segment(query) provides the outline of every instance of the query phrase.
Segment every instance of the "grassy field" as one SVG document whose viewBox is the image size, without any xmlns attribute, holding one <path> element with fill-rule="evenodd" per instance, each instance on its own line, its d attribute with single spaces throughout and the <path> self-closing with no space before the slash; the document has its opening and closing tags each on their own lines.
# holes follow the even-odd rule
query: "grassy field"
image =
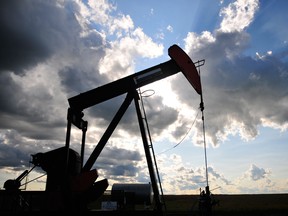
<svg viewBox="0 0 288 216">
<path fill-rule="evenodd" d="M 284 216 L 288 215 L 288 194 L 261 194 L 259 195 L 214 195 L 214 198 L 219 201 L 219 204 L 214 206 L 212 210 L 213 215 L 270 215 L 279 215 Z M 166 205 L 167 212 L 190 212 L 192 216 L 194 211 L 196 214 L 198 211 L 198 195 L 167 195 L 164 197 Z"/>
<path fill-rule="evenodd" d="M 261 194 L 259 195 L 214 195 L 214 198 L 220 202 L 217 205 L 213 206 L 211 215 L 218 216 L 218 215 L 241 216 L 288 216 L 288 194 Z M 166 206 L 166 211 L 167 215 L 201 215 L 199 211 L 198 205 L 199 195 L 165 195 L 164 199 Z M 94 207 L 100 209 L 100 202 L 104 200 L 110 200 L 106 197 L 104 197 L 94 204 Z M 143 206 L 136 206 L 136 209 L 143 209 Z"/>
<path fill-rule="evenodd" d="M 276 216 L 288 216 L 288 194 L 270 194 L 248 195 L 222 195 L 218 194 L 213 196 L 219 203 L 212 208 L 212 213 L 208 216 Z M 164 201 L 166 205 L 166 211 L 164 211 L 164 215 L 170 216 L 193 215 L 204 216 L 199 211 L 199 195 L 164 195 Z M 115 211 L 104 211 L 101 207 L 104 201 L 111 201 L 111 195 L 103 195 L 100 199 L 94 202 L 90 203 L 88 207 L 91 211 L 83 212 L 86 215 L 95 215 L 102 216 L 119 215 L 127 216 L 131 215 L 136 216 L 140 216 L 159 215 L 154 213 L 152 206 L 144 206 L 144 204 L 138 205 L 128 205 L 123 209 Z M 27 212 L 29 216 L 34 215 L 40 215 L 38 209 L 40 209 L 43 204 L 43 193 L 33 192 L 27 192 L 22 194 L 22 197 L 29 201 L 30 206 Z M 0 198 L 0 216 L 4 215 L 5 212 L 10 214 L 11 210 L 22 213 L 20 215 L 24 216 L 20 209 L 11 209 L 11 205 L 7 206 L 8 200 L 4 199 L 5 191 L 2 191 Z"/>
</svg>

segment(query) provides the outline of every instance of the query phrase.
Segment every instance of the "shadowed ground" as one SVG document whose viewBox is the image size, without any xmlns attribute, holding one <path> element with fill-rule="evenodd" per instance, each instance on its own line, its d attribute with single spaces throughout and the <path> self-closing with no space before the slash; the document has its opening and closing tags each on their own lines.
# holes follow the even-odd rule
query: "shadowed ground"
<svg viewBox="0 0 288 216">
<path fill-rule="evenodd" d="M 288 216 L 288 194 L 261 194 L 259 195 L 214 195 L 215 200 L 220 202 L 213 207 L 210 216 L 226 215 L 233 216 L 274 216 Z M 109 201 L 111 197 L 108 195 L 102 195 L 99 200 L 89 204 L 89 211 L 77 212 L 72 212 L 75 213 L 81 213 L 81 215 L 101 215 L 105 216 L 112 215 L 121 215 L 126 216 L 131 215 L 138 216 L 161 215 L 166 216 L 196 215 L 202 216 L 201 212 L 199 212 L 199 195 L 165 195 L 164 199 L 166 206 L 166 210 L 161 214 L 153 211 L 151 207 L 142 205 L 128 205 L 123 209 L 115 211 L 104 211 L 101 207 L 102 201 Z M 29 194 L 30 204 L 34 206 L 33 210 L 30 208 L 23 211 L 19 209 L 16 212 L 17 206 L 14 205 L 12 209 L 11 208 L 7 209 L 7 204 L 2 195 L 0 197 L 0 216 L 9 215 L 52 215 L 55 213 L 72 213 L 65 210 L 60 212 L 56 211 L 51 211 L 47 212 L 38 210 L 37 206 L 41 206 L 43 203 L 40 198 L 43 193 L 33 192 L 23 193 L 23 197 Z M 10 210 L 14 211 L 15 214 L 11 214 Z"/>
</svg>

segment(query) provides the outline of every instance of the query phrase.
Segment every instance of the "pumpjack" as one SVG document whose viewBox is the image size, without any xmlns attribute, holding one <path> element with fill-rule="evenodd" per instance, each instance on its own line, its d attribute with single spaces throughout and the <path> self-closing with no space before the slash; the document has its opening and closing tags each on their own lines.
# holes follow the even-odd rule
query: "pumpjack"
<svg viewBox="0 0 288 216">
<path fill-rule="evenodd" d="M 151 147 L 148 143 L 146 129 L 144 124 L 139 102 L 139 94 L 137 90 L 141 87 L 146 85 L 173 75 L 181 71 L 198 94 L 202 96 L 202 91 L 200 77 L 195 65 L 188 55 L 177 45 L 173 45 L 168 49 L 168 53 L 171 59 L 163 63 L 133 74 L 80 94 L 68 99 L 69 105 L 67 112 L 67 120 L 66 139 L 65 146 L 45 153 L 39 153 L 32 155 L 32 159 L 31 163 L 42 168 L 47 174 L 45 194 L 46 192 L 44 210 L 64 210 L 77 210 L 81 211 L 85 210 L 88 203 L 99 198 L 107 188 L 109 184 L 107 179 L 96 181 L 98 177 L 98 171 L 92 167 L 121 119 L 133 100 L 134 100 L 141 135 L 151 182 L 155 204 L 155 211 L 159 213 L 163 212 L 163 204 L 158 187 L 160 179 L 155 175 L 155 160 L 151 154 Z M 116 97 L 125 94 L 127 95 L 112 120 L 85 164 L 84 161 L 85 141 L 88 122 L 83 119 L 85 109 Z M 71 130 L 72 124 L 82 131 L 82 135 L 81 152 L 79 153 L 70 148 L 70 142 Z M 19 192 L 20 182 L 30 171 L 27 170 L 14 180 L 9 180 L 5 182 L 4 187 L 7 192 Z"/>
</svg>

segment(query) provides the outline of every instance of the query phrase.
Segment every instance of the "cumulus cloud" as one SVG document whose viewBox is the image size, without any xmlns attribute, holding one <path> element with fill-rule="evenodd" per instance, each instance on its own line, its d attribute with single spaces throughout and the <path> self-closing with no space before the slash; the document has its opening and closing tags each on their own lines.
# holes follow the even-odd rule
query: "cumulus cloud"
<svg viewBox="0 0 288 216">
<path fill-rule="evenodd" d="M 232 3 L 231 3 L 220 11 L 220 16 L 224 17 L 223 18 L 220 27 L 220 31 L 225 32 L 232 32 L 237 31 L 241 32 L 242 31 L 253 21 L 255 14 L 259 7 L 259 1 L 257 0 L 239 0 Z"/>
<path fill-rule="evenodd" d="M 231 184 L 231 181 L 230 181 L 224 177 L 224 175 L 219 173 L 219 172 L 214 169 L 214 168 L 210 166 L 207 169 L 209 175 L 210 175 L 209 179 L 212 181 L 215 181 L 220 180 L 226 184 L 227 185 Z"/>
<path fill-rule="evenodd" d="M 255 138 L 258 134 L 258 126 L 268 124 L 275 128 L 287 129 L 287 107 L 282 101 L 287 100 L 287 76 L 282 73 L 288 70 L 287 63 L 283 60 L 288 56 L 283 53 L 272 53 L 269 49 L 265 55 L 256 54 L 255 58 L 243 55 L 244 50 L 249 46 L 250 36 L 245 30 L 248 25 L 252 22 L 259 6 L 259 1 L 237 1 L 230 4 L 220 12 L 224 16 L 219 28 L 214 32 L 188 33 L 185 42 L 185 49 L 195 62 L 201 56 L 206 59 L 201 73 L 204 99 L 207 130 L 211 144 L 216 146 L 222 141 L 226 139 L 229 134 L 235 135 L 236 132 L 245 140 L 250 140 Z M 188 96 L 179 94 L 183 102 L 191 101 Z M 202 124 L 198 124 L 199 130 Z M 270 104 L 268 107 L 263 104 Z"/>
<path fill-rule="evenodd" d="M 228 184 L 225 189 L 223 186 L 223 191 L 225 191 L 225 193 L 233 191 L 235 193 L 245 193 L 249 194 L 262 193 L 269 193 L 273 192 L 277 190 L 281 191 L 280 187 L 283 187 L 283 182 L 276 186 L 276 182 L 271 178 L 272 173 L 271 169 L 265 168 L 260 167 L 254 164 L 251 164 L 247 170 L 240 176 L 234 180 L 233 179 L 233 184 Z"/>
<path fill-rule="evenodd" d="M 41 1 L 18 1 L 12 0 L 0 2 L 0 38 L 1 44 L 0 57 L 0 160 L 1 170 L 10 167 L 15 170 L 23 170 L 27 165 L 31 153 L 45 152 L 63 146 L 65 142 L 67 107 L 67 99 L 135 72 L 135 62 L 141 58 L 153 59 L 164 55 L 164 45 L 156 42 L 141 28 L 135 25 L 131 16 L 116 12 L 116 5 L 107 1 Z M 263 53 L 259 52 L 253 57 L 242 55 L 250 41 L 250 35 L 246 30 L 253 21 L 259 5 L 259 1 L 238 1 L 230 4 L 220 12 L 222 20 L 218 29 L 213 32 L 205 31 L 198 33 L 189 32 L 184 40 L 187 53 L 196 61 L 200 58 L 205 58 L 205 64 L 201 71 L 204 95 L 206 127 L 209 144 L 218 145 L 230 135 L 239 134 L 244 140 L 253 139 L 258 133 L 257 126 L 264 125 L 284 130 L 288 128 L 287 100 L 287 89 L 288 69 L 286 61 L 288 51 L 276 52 L 269 50 Z M 166 139 L 179 140 L 187 133 L 189 120 L 193 121 L 197 112 L 199 97 L 182 75 L 169 80 L 169 84 L 153 86 L 160 94 L 149 97 L 149 102 L 144 104 L 154 140 L 161 139 L 164 133 Z M 112 179 L 111 182 L 118 180 L 129 181 L 150 181 L 144 154 L 135 143 L 141 143 L 136 113 L 132 104 L 123 117 L 119 126 L 113 134 L 111 147 L 106 147 L 94 166 L 99 168 L 101 175 Z M 168 192 L 197 190 L 205 184 L 205 168 L 194 168 L 184 163 L 179 155 L 163 155 L 159 158 L 163 183 Z M 123 101 L 124 96 L 102 103 L 85 111 L 84 119 L 89 121 L 87 139 L 86 159 L 88 157 Z M 253 165 L 249 171 L 249 176 L 255 180 L 266 178 L 269 174 L 268 170 Z M 230 181 L 214 167 L 209 167 L 209 177 L 224 185 L 230 185 Z M 201 135 L 202 127 L 201 122 L 196 121 L 193 132 L 196 145 L 203 142 L 196 137 Z M 77 131 L 71 138 L 71 146 L 77 150 L 81 141 L 81 132 Z M 168 25 L 166 30 L 173 34 L 173 27 Z M 168 89 L 174 91 L 167 96 Z M 118 138 L 125 138 L 124 143 Z M 180 100 L 182 105 L 177 106 Z"/>
<path fill-rule="evenodd" d="M 101 171 L 104 175 L 105 176 L 110 179 L 118 178 L 119 176 L 124 177 L 132 177 L 136 178 L 137 174 L 140 170 L 140 164 L 142 160 L 142 156 L 140 154 L 137 150 L 132 151 L 132 150 L 123 149 L 116 147 L 112 148 L 107 146 L 101 155 L 97 161 L 96 168 L 101 169 Z"/>
<path fill-rule="evenodd" d="M 159 168 L 162 180 L 162 184 L 164 185 L 165 189 L 165 193 L 185 193 L 189 194 L 194 193 L 198 193 L 199 188 L 203 188 L 207 186 L 206 171 L 205 166 L 199 167 L 187 166 L 183 161 L 180 155 L 174 154 L 167 156 L 166 154 L 162 154 L 158 160 Z M 212 185 L 211 189 L 221 186 L 225 187 L 232 184 L 230 180 L 228 179 L 220 172 L 212 166 L 208 166 L 208 184 Z"/>
<path fill-rule="evenodd" d="M 251 164 L 249 169 L 245 174 L 245 176 L 249 177 L 251 180 L 256 181 L 260 180 L 261 179 L 267 178 L 271 173 L 272 172 L 268 169 L 261 168 L 255 165 L 256 164 Z"/>
<path fill-rule="evenodd" d="M 134 26 L 133 21 L 129 15 L 115 13 L 115 6 L 107 1 L 89 1 L 85 3 L 77 1 L 15 1 L 1 2 L 0 17 L 1 60 L 0 65 L 0 93 L 1 137 L 0 141 L 1 155 L 0 159 L 1 169 L 5 169 L 11 167 L 15 170 L 20 170 L 30 166 L 29 161 L 32 153 L 45 152 L 65 145 L 66 119 L 68 105 L 67 98 L 92 89 L 134 72 L 134 65 L 137 57 L 156 58 L 163 54 L 164 45 L 156 43 L 144 33 L 143 29 Z M 144 158 L 137 153 L 140 147 L 135 147 L 135 152 L 119 149 L 123 145 L 119 141 L 115 141 L 119 146 L 112 145 L 111 150 L 113 157 L 104 150 L 103 154 L 110 158 L 114 158 L 116 149 L 117 154 L 124 153 L 116 160 L 107 161 L 107 158 L 100 157 L 97 165 L 105 176 L 117 179 L 126 176 L 134 178 L 138 177 L 147 180 L 147 174 L 139 175 Z M 95 146 L 123 99 L 119 97 L 86 111 L 84 119 L 94 118 L 89 124 L 97 134 L 87 136 L 87 146 Z M 128 109 L 119 130 L 115 130 L 115 137 L 130 137 L 131 143 L 133 135 L 140 137 L 139 127 L 137 123 L 135 110 Z M 71 147 L 79 150 L 79 146 L 74 143 L 81 143 L 81 134 L 73 129 L 71 139 Z M 172 115 L 162 124 L 172 124 L 176 116 Z M 93 148 L 86 148 L 86 158 L 91 152 Z M 158 128 L 154 134 L 161 133 L 162 123 Z M 98 129 L 93 128 L 93 122 L 97 125 Z M 173 109 L 169 109 L 169 113 L 173 113 Z"/>
</svg>

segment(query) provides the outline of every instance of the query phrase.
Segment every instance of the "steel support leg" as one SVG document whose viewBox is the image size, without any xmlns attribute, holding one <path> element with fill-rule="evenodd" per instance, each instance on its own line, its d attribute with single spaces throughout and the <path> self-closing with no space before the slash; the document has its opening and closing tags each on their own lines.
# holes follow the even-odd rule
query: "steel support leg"
<svg viewBox="0 0 288 216">
<path fill-rule="evenodd" d="M 142 136 L 143 144 L 145 152 L 147 163 L 151 180 L 154 197 L 156 204 L 157 211 L 162 212 L 162 204 L 160 198 L 157 181 L 154 169 L 153 163 L 149 146 L 147 138 L 144 124 L 140 108 L 139 101 L 139 96 L 136 90 L 135 91 L 134 100 L 137 113 L 138 120 L 140 128 L 141 136 Z"/>
</svg>

